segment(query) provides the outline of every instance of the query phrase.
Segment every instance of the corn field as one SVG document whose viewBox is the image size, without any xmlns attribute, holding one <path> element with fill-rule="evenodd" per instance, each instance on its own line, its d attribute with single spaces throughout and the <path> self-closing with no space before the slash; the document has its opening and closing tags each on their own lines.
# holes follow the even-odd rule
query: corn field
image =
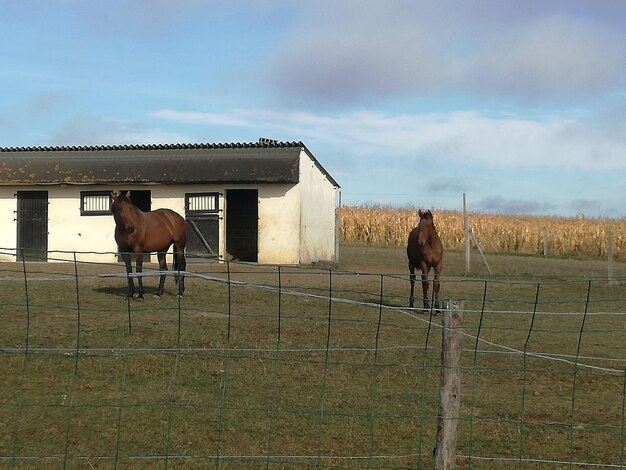
<svg viewBox="0 0 626 470">
<path fill-rule="evenodd" d="M 611 232 L 613 241 L 613 256 L 617 259 L 626 259 L 626 219 L 601 219 L 580 217 L 572 218 L 549 216 L 521 216 L 469 213 L 470 228 L 484 251 L 499 253 L 544 254 L 544 244 L 549 255 L 562 256 L 571 256 L 606 257 L 608 253 L 608 239 Z M 410 231 L 417 223 L 417 208 L 394 208 L 382 206 L 345 206 L 338 209 L 341 222 L 341 240 L 345 243 L 359 243 L 384 246 L 389 245 L 405 246 Z M 451 250 L 462 250 L 465 244 L 463 213 L 458 211 L 441 211 L 433 210 L 435 225 L 445 248 Z"/>
</svg>

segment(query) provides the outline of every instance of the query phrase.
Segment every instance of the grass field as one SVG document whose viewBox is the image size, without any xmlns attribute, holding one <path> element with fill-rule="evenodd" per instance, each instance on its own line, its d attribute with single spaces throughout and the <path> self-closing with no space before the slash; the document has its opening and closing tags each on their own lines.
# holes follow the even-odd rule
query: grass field
<svg viewBox="0 0 626 470">
<path fill-rule="evenodd" d="M 389 468 L 432 468 L 438 404 L 440 318 L 406 308 L 408 288 L 404 248 L 342 245 L 338 270 L 208 263 L 189 260 L 186 297 L 177 299 L 172 279 L 168 279 L 163 299 L 152 299 L 158 278 L 147 278 L 145 302 L 127 301 L 121 265 L 32 263 L 0 265 L 2 311 L 0 413 L 0 467 L 21 469 L 92 468 L 209 468 L 230 469 Z M 598 260 L 489 255 L 492 277 L 475 257 L 472 275 L 466 276 L 461 252 L 446 252 L 442 297 L 465 301 L 463 375 L 458 460 L 460 468 L 605 468 L 624 465 L 624 373 L 626 362 L 626 263 L 615 262 L 615 283 L 606 282 L 606 263 Z"/>
</svg>

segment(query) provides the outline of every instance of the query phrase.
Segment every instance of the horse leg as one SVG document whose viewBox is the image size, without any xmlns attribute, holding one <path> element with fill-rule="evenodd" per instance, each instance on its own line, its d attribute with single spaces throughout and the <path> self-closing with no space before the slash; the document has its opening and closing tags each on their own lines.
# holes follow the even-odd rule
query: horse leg
<svg viewBox="0 0 626 470">
<path fill-rule="evenodd" d="M 144 301 L 144 292 L 142 278 L 142 269 L 143 257 L 143 253 L 137 253 L 136 256 L 136 270 L 138 287 L 138 291 L 137 300 Z"/>
<path fill-rule="evenodd" d="M 174 245 L 173 254 L 173 263 L 174 279 L 176 284 L 178 285 L 179 283 L 179 278 L 180 266 L 179 268 L 180 261 L 178 256 L 178 252 L 176 248 L 176 245 Z"/>
<path fill-rule="evenodd" d="M 183 250 L 179 251 L 175 246 L 174 257 L 177 273 L 178 296 L 183 297 L 185 289 L 184 280 L 184 272 L 186 268 L 186 259 Z"/>
<path fill-rule="evenodd" d="M 434 276 L 433 287 L 435 307 L 438 313 L 441 313 L 438 298 L 439 298 L 440 284 L 439 277 L 442 270 L 442 268 L 441 264 L 437 266 L 436 266 L 434 270 Z"/>
<path fill-rule="evenodd" d="M 157 256 L 159 265 L 160 275 L 159 286 L 157 291 L 154 296 L 155 298 L 159 298 L 163 295 L 164 291 L 164 287 L 167 269 L 166 254 L 165 252 L 158 252 Z"/>
<path fill-rule="evenodd" d="M 127 275 L 127 283 L 128 281 L 127 294 L 128 298 L 132 298 L 134 296 L 135 290 L 134 282 L 132 276 L 132 268 L 131 257 L 129 253 L 121 253 L 122 258 L 125 264 Z"/>
<path fill-rule="evenodd" d="M 429 281 L 428 280 L 428 267 L 422 266 L 421 271 L 422 271 L 421 278 L 423 294 L 423 306 L 426 311 L 430 310 L 430 306 L 428 298 Z"/>
<path fill-rule="evenodd" d="M 410 283 L 410 287 L 409 306 L 410 308 L 414 307 L 414 288 L 416 276 L 415 275 L 415 266 L 411 263 L 409 263 L 410 277 L 409 275 Z"/>
</svg>

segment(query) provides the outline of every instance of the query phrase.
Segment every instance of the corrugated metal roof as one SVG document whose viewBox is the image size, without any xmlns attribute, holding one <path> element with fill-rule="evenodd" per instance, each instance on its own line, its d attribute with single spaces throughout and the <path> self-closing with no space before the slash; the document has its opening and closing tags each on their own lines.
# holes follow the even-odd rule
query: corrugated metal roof
<svg viewBox="0 0 626 470">
<path fill-rule="evenodd" d="M 258 143 L 228 143 L 208 144 L 204 143 L 137 145 L 34 147 L 0 148 L 0 184 L 49 184 L 174 183 L 246 183 L 250 182 L 271 183 L 297 183 L 299 179 L 299 158 L 301 150 L 305 151 L 333 184 L 338 187 L 337 183 L 301 142 L 279 142 L 263 139 Z"/>
</svg>

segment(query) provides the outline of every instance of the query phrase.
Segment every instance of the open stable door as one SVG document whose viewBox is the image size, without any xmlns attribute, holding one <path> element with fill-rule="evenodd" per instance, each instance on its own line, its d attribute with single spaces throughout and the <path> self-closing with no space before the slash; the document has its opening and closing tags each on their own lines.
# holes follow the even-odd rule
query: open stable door
<svg viewBox="0 0 626 470">
<path fill-rule="evenodd" d="M 226 251 L 233 259 L 243 261 L 254 262 L 258 261 L 258 189 L 232 189 L 226 191 Z"/>
</svg>

